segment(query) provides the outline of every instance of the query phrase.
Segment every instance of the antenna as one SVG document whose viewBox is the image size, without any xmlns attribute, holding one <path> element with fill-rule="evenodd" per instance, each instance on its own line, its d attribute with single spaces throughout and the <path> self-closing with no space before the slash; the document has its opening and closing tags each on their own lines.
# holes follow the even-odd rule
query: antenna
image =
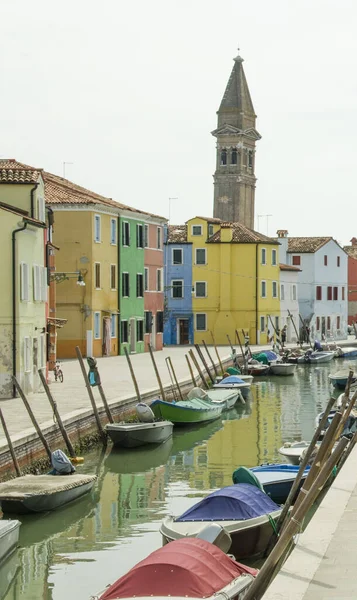
<svg viewBox="0 0 357 600">
<path fill-rule="evenodd" d="M 66 176 L 65 178 L 66 165 L 72 165 L 75 163 L 71 162 L 67 162 L 65 161 L 62 163 L 63 167 L 63 177 L 65 180 Z"/>
<path fill-rule="evenodd" d="M 269 218 L 273 216 L 272 214 L 260 214 L 262 215 L 257 215 L 258 219 L 258 231 L 260 230 L 259 227 L 260 222 L 260 218 L 266 218 L 266 234 L 268 237 L 268 224 Z"/>
</svg>

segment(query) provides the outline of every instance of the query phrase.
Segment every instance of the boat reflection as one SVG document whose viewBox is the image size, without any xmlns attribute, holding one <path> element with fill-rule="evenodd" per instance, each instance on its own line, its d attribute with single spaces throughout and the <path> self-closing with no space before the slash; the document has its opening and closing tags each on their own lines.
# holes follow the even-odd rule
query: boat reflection
<svg viewBox="0 0 357 600">
<path fill-rule="evenodd" d="M 121 449 L 113 447 L 105 460 L 105 469 L 110 472 L 120 474 L 131 474 L 135 473 L 146 472 L 156 467 L 166 464 L 170 454 L 173 444 L 172 437 L 159 445 L 147 445 L 144 447 L 134 448 L 130 450 Z"/>
</svg>

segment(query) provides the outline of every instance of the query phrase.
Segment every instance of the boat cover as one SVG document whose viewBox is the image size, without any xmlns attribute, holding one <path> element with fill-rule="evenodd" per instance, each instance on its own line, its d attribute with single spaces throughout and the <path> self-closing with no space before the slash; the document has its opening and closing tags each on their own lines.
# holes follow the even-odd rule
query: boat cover
<svg viewBox="0 0 357 600">
<path fill-rule="evenodd" d="M 278 505 L 271 500 L 267 494 L 251 484 L 244 483 L 226 487 L 212 493 L 178 517 L 174 521 L 179 522 L 214 521 L 231 521 L 246 520 L 260 516 L 281 509 Z"/>
<path fill-rule="evenodd" d="M 153 401 L 150 406 L 154 407 L 161 404 L 169 405 L 170 407 L 183 409 L 194 410 L 200 410 L 198 411 L 207 410 L 212 410 L 212 409 L 216 410 L 217 407 L 207 400 L 200 398 L 192 398 L 182 401 L 172 402 L 168 402 L 158 399 Z"/>
<path fill-rule="evenodd" d="M 126 574 L 109 587 L 100 597 L 101 600 L 111 600 L 124 598 L 143 597 L 150 596 L 154 597 L 173 596 L 200 598 L 208 597 L 216 593 L 241 575 L 246 574 L 256 576 L 257 570 L 244 566 L 231 559 L 217 547 L 206 541 L 195 538 L 183 538 L 174 541 L 155 551 L 135 566 Z"/>
<path fill-rule="evenodd" d="M 247 382 L 243 380 L 238 376 L 236 375 L 232 375 L 230 376 L 225 378 L 217 384 L 215 385 L 221 385 L 223 386 L 227 384 L 243 384 Z"/>
<path fill-rule="evenodd" d="M 271 351 L 266 351 L 258 353 L 252 355 L 252 358 L 259 361 L 259 362 L 264 364 L 267 365 L 272 361 L 276 361 L 278 357 L 278 356 L 275 352 Z"/>
</svg>

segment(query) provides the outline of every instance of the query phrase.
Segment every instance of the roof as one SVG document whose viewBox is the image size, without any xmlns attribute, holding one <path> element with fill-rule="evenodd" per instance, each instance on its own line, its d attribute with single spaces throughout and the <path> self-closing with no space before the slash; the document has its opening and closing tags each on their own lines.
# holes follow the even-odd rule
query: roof
<svg viewBox="0 0 357 600">
<path fill-rule="evenodd" d="M 334 241 L 332 237 L 292 237 L 288 238 L 288 253 L 314 253 L 322 247 L 327 243 L 332 240 Z"/>
<path fill-rule="evenodd" d="M 0 159 L 0 183 L 27 184 L 33 184 L 38 183 L 42 172 L 42 168 L 36 168 L 19 162 L 14 159 Z"/>
<path fill-rule="evenodd" d="M 187 243 L 187 226 L 185 225 L 169 225 L 168 230 L 168 234 L 167 243 Z"/>
<path fill-rule="evenodd" d="M 45 196 L 46 204 L 55 205 L 90 205 L 101 204 L 105 206 L 128 211 L 165 220 L 164 217 L 135 208 L 118 202 L 112 199 L 93 192 L 66 179 L 44 171 L 43 176 L 45 184 Z"/>
<path fill-rule="evenodd" d="M 354 259 L 357 259 L 357 245 L 354 245 L 350 246 L 344 246 L 343 249 L 348 255 L 350 257 Z"/>
<path fill-rule="evenodd" d="M 280 270 L 285 271 L 300 271 L 302 270 L 298 267 L 291 265 L 289 265 L 282 263 L 279 264 Z"/>
<path fill-rule="evenodd" d="M 221 223 L 221 219 L 220 218 L 208 217 L 201 216 L 197 216 L 193 218 L 195 218 L 204 220 L 208 222 L 209 223 L 213 223 L 217 224 Z M 192 220 L 191 218 L 190 220 Z"/>
<path fill-rule="evenodd" d="M 278 245 L 280 243 L 272 238 L 266 236 L 247 227 L 241 223 L 237 222 L 230 223 L 221 223 L 225 228 L 229 227 L 233 228 L 232 243 L 262 243 Z M 221 231 L 219 230 L 210 237 L 208 241 L 210 243 L 217 243 L 221 242 Z"/>
<path fill-rule="evenodd" d="M 244 112 L 254 114 L 254 109 L 246 79 L 243 67 L 243 59 L 238 55 L 234 60 L 234 64 L 218 112 L 226 111 L 224 110 L 227 109 L 237 108 Z"/>
</svg>

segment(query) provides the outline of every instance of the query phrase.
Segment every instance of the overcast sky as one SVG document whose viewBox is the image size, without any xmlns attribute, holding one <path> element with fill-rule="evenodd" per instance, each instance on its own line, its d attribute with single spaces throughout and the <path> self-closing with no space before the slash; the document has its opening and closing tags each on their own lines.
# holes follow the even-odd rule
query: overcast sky
<svg viewBox="0 0 357 600">
<path fill-rule="evenodd" d="M 257 184 L 255 229 L 273 236 L 277 229 L 288 229 L 290 235 L 331 235 L 344 244 L 357 234 L 357 216 L 355 196 L 357 119 L 357 3 L 353 0 L 227 0 L 223 1 L 203 0 L 102 0 L 98 3 L 91 0 L 1 0 L 0 71 L 0 156 L 19 160 L 62 176 L 64 161 L 66 178 L 124 203 L 168 217 L 171 196 L 171 223 L 180 223 L 196 215 L 213 215 L 213 175 L 215 167 L 215 140 L 210 133 L 216 126 L 216 115 L 239 45 L 262 139 L 257 144 L 256 167 Z"/>
</svg>

